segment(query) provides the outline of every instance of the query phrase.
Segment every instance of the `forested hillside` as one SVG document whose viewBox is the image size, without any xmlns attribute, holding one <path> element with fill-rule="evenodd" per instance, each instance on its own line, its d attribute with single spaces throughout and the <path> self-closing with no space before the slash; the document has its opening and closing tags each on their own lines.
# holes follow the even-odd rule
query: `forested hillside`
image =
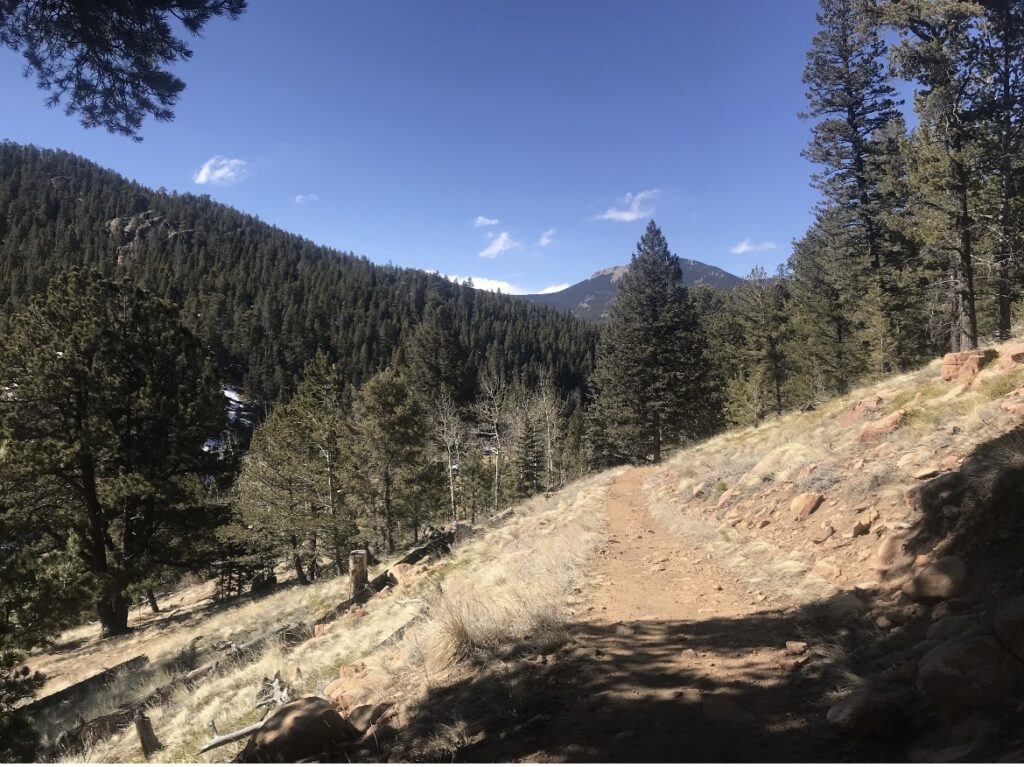
<svg viewBox="0 0 1024 767">
<path fill-rule="evenodd" d="M 376 265 L 361 257 L 323 247 L 204 197 L 153 191 L 69 153 L 7 143 L 0 144 L 0 306 L 4 317 L 25 306 L 29 297 L 42 293 L 53 276 L 71 265 L 94 266 L 108 274 L 122 273 L 181 307 L 186 324 L 212 349 L 224 375 L 267 404 L 290 392 L 305 363 L 321 348 L 337 363 L 344 382 L 359 385 L 402 355 L 401 345 L 423 317 L 433 295 L 444 310 L 446 328 L 465 351 L 465 377 L 470 390 L 483 373 L 531 389 L 549 381 L 566 394 L 583 390 L 593 357 L 596 333 L 582 322 L 548 308 L 454 284 L 423 271 Z"/>
</svg>

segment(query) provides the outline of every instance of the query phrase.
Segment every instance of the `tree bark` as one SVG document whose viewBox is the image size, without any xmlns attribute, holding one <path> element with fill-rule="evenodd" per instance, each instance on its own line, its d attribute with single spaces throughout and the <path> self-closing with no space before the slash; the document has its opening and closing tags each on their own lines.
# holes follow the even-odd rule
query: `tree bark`
<svg viewBox="0 0 1024 767">
<path fill-rule="evenodd" d="M 146 596 L 150 606 L 153 613 L 159 613 L 160 611 L 154 592 L 152 588 L 148 588 L 146 592 Z"/>
</svg>

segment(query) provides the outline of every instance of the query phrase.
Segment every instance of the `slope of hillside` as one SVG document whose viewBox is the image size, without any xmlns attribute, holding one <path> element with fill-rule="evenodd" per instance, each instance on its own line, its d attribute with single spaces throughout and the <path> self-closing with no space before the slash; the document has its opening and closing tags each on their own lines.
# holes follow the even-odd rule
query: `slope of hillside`
<svg viewBox="0 0 1024 767">
<path fill-rule="evenodd" d="M 70 153 L 0 142 L 0 321 L 44 289 L 52 275 L 73 265 L 98 267 L 105 272 L 126 274 L 182 307 L 184 319 L 214 351 L 227 378 L 261 401 L 270 401 L 287 392 L 307 360 L 322 348 L 338 361 L 344 379 L 357 385 L 393 362 L 402 342 L 423 318 L 430 296 L 437 296 L 446 312 L 446 325 L 468 353 L 469 378 L 486 369 L 530 388 L 550 378 L 565 392 L 584 387 L 593 356 L 596 334 L 587 324 L 546 307 L 461 286 L 427 272 L 374 264 L 365 258 L 323 247 L 204 197 L 150 190 Z"/>
<path fill-rule="evenodd" d="M 560 291 L 542 294 L 529 294 L 522 297 L 539 304 L 570 312 L 580 318 L 596 322 L 605 319 L 617 295 L 617 284 L 629 266 L 615 266 L 597 271 L 589 278 Z M 683 281 L 686 286 L 705 285 L 728 290 L 740 283 L 741 279 L 717 267 L 691 259 L 681 259 Z"/>
<path fill-rule="evenodd" d="M 336 620 L 328 632 L 292 648 L 274 647 L 253 664 L 209 680 L 191 695 L 183 692 L 151 711 L 155 728 L 171 745 L 154 760 L 191 759 L 210 718 L 230 727 L 255 720 L 250 704 L 262 678 L 278 670 L 298 692 L 319 692 L 357 722 L 370 703 L 389 713 L 358 741 L 323 744 L 320 759 L 513 761 L 822 761 L 1020 761 L 1024 746 L 1024 565 L 1019 555 L 1024 536 L 1024 343 L 1011 343 L 984 352 L 959 355 L 852 393 L 811 412 L 794 413 L 754 428 L 732 431 L 677 453 L 659 466 L 606 472 L 547 498 L 538 496 L 456 551 L 454 558 L 404 573 L 397 588 Z M 282 592 L 235 615 L 200 615 L 185 622 L 176 647 L 194 633 L 209 651 L 261 615 L 282 618 L 321 610 L 337 581 L 310 590 L 308 607 Z M 91 759 L 133 759 L 139 745 L 129 729 L 93 747 Z M 83 650 L 71 636 L 65 661 Z"/>
</svg>

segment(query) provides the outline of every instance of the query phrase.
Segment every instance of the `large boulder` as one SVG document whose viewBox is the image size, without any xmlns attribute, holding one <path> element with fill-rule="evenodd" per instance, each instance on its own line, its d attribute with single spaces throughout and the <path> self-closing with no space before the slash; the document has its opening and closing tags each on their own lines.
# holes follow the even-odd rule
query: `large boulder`
<svg viewBox="0 0 1024 767">
<path fill-rule="evenodd" d="M 956 595 L 961 588 L 966 578 L 967 572 L 966 566 L 960 558 L 953 556 L 947 556 L 941 558 L 923 569 L 903 586 L 904 593 L 916 600 L 948 599 Z"/>
<path fill-rule="evenodd" d="M 346 720 L 328 700 L 315 696 L 307 696 L 287 704 L 276 711 L 252 737 L 241 755 L 241 760 L 245 762 L 266 762 L 291 763 L 324 755 L 329 755 L 336 746 L 357 741 L 362 733 Z"/>
<path fill-rule="evenodd" d="M 1024 596 L 1015 599 L 1005 604 L 997 610 L 993 620 L 993 627 L 996 635 L 1006 649 L 1020 661 L 1024 661 Z"/>
<path fill-rule="evenodd" d="M 1014 660 L 994 637 L 976 633 L 967 633 L 941 643 L 919 661 L 917 686 L 929 703 L 949 720 L 954 721 L 971 709 L 1002 704 L 1009 701 L 1017 689 L 1017 668 Z"/>
</svg>

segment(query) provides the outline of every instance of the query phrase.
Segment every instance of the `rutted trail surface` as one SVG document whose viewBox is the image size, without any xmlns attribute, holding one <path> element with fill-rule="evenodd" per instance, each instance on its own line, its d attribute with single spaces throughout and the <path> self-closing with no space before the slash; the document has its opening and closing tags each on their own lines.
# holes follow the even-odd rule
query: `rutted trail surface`
<svg viewBox="0 0 1024 767">
<path fill-rule="evenodd" d="M 783 668 L 796 659 L 786 654 L 786 641 L 801 639 L 795 611 L 760 605 L 737 577 L 716 566 L 700 548 L 664 529 L 645 507 L 641 486 L 649 470 L 635 469 L 623 474 L 607 492 L 608 530 L 592 598 L 572 628 L 573 642 L 557 654 L 538 658 L 527 684 L 553 692 L 536 700 L 542 712 L 510 730 L 497 733 L 462 751 L 457 758 L 470 760 L 589 761 L 806 761 L 878 758 L 848 740 L 835 737 L 824 722 L 824 711 L 812 704 L 821 696 L 815 682 Z"/>
</svg>

